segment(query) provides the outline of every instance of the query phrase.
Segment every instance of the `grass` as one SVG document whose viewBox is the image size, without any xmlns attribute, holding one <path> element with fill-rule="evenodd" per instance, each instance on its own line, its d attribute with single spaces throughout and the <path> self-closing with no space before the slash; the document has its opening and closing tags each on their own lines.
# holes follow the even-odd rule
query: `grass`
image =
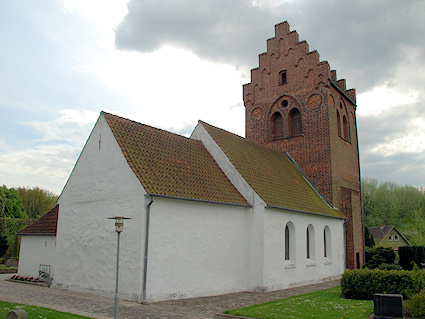
<svg viewBox="0 0 425 319">
<path fill-rule="evenodd" d="M 272 318 L 286 319 L 287 318 L 318 318 L 329 319 L 333 318 L 342 319 L 364 319 L 373 312 L 373 301 L 369 300 L 359 300 L 343 299 L 341 296 L 341 288 L 339 286 L 333 288 L 275 301 L 239 309 L 229 310 L 224 313 L 227 314 L 265 319 Z"/>
<path fill-rule="evenodd" d="M 56 311 L 51 309 L 34 306 L 12 303 L 4 302 L 0 301 L 0 318 L 5 318 L 10 311 L 15 310 L 21 309 L 25 310 L 28 316 L 28 319 L 90 319 L 90 318 L 62 312 Z"/>
</svg>

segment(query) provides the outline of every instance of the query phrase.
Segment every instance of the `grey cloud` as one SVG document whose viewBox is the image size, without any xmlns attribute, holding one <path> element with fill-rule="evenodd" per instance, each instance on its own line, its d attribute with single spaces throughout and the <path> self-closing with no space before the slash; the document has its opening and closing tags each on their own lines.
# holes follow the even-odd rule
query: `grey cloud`
<svg viewBox="0 0 425 319">
<path fill-rule="evenodd" d="M 397 154 L 387 155 L 371 151 L 378 145 L 389 144 L 394 140 L 403 136 L 407 132 L 411 130 L 411 121 L 418 118 L 425 118 L 424 110 L 425 108 L 425 94 L 421 94 L 416 104 L 398 106 L 390 111 L 382 113 L 376 116 L 358 117 L 358 127 L 361 169 L 363 176 L 372 177 L 376 178 L 381 181 L 395 181 L 400 184 L 407 184 L 415 186 L 423 186 L 425 179 L 425 152 L 408 152 L 401 150 Z"/>
<path fill-rule="evenodd" d="M 266 50 L 266 39 L 273 36 L 273 25 L 286 20 L 290 23 L 292 29 L 296 29 L 300 35 L 300 40 L 306 39 L 312 49 L 317 49 L 324 60 L 328 60 L 332 67 L 340 71 L 343 77 L 348 77 L 348 85 L 353 84 L 361 91 L 389 79 L 394 79 L 395 69 L 408 61 L 404 48 L 409 47 L 423 53 L 417 55 L 414 63 L 425 63 L 419 57 L 424 54 L 425 40 L 423 33 L 425 29 L 425 2 L 420 0 L 403 1 L 393 0 L 370 0 L 350 1 L 332 0 L 325 2 L 310 0 L 291 1 L 272 5 L 266 1 L 255 7 L 250 0 L 205 0 L 201 1 L 189 0 L 176 1 L 172 0 L 131 0 L 128 4 L 128 13 L 116 30 L 116 47 L 121 49 L 151 52 L 166 44 L 172 45 L 187 49 L 206 59 L 254 68 L 258 63 L 258 55 Z"/>
</svg>

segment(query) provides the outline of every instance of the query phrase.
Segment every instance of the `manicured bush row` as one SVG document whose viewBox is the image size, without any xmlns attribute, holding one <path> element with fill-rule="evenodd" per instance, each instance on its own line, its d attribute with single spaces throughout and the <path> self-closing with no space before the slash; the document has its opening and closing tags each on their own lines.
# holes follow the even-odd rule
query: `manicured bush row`
<svg viewBox="0 0 425 319">
<path fill-rule="evenodd" d="M 421 269 L 425 267 L 425 246 L 407 246 L 405 247 L 400 247 L 398 251 L 399 257 L 400 257 L 399 264 L 402 268 L 406 270 L 410 270 L 413 269 L 413 262 L 415 262 Z"/>
<path fill-rule="evenodd" d="M 410 296 L 414 293 L 419 291 L 422 287 L 417 287 L 421 277 L 425 277 L 425 271 L 414 272 L 402 270 L 398 270 L 360 269 L 356 270 L 346 270 L 342 276 L 341 285 L 343 296 L 348 299 L 373 300 L 373 296 L 375 293 L 388 294 L 401 294 L 405 297 Z"/>
</svg>

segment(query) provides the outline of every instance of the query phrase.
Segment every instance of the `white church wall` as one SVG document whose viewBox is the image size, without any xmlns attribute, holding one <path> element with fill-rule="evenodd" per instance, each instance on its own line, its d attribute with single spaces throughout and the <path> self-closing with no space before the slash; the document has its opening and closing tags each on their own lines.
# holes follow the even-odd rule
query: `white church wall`
<svg viewBox="0 0 425 319">
<path fill-rule="evenodd" d="M 202 141 L 205 147 L 235 187 L 252 207 L 251 213 L 249 215 L 249 253 L 247 263 L 249 264 L 248 271 L 248 280 L 247 285 L 255 290 L 264 288 L 264 280 L 263 276 L 264 270 L 263 256 L 264 252 L 263 250 L 264 226 L 264 211 L 265 203 L 260 197 L 242 176 L 232 163 L 224 152 L 209 134 L 200 122 L 192 133 L 191 138 Z"/>
<path fill-rule="evenodd" d="M 266 290 L 275 290 L 315 283 L 338 278 L 345 271 L 345 261 L 344 220 L 300 213 L 294 213 L 272 209 L 266 209 L 265 218 L 264 259 L 265 267 L 264 280 Z M 290 237 L 291 245 L 294 245 L 295 251 L 291 251 L 290 260 L 285 260 L 285 226 L 289 223 L 293 228 L 289 230 L 293 232 Z M 324 257 L 324 230 L 326 226 L 330 229 L 331 242 L 328 246 L 327 258 Z M 307 240 L 306 231 L 310 224 L 310 259 L 307 258 Z M 311 234 L 313 229 L 314 235 Z"/>
<path fill-rule="evenodd" d="M 38 277 L 40 264 L 46 265 L 50 265 L 50 275 L 54 276 L 56 253 L 56 236 L 36 236 L 26 235 L 21 237 L 20 254 L 18 269 L 18 275 L 27 276 Z"/>
<path fill-rule="evenodd" d="M 147 299 L 151 301 L 206 296 L 242 291 L 252 287 L 247 287 L 249 238 L 247 233 L 250 208 L 244 207 L 156 198 L 151 207 L 148 268 L 147 279 Z"/>
<path fill-rule="evenodd" d="M 115 287 L 116 251 L 117 234 L 114 230 L 114 221 L 106 218 L 113 216 L 123 216 L 133 218 L 124 222 L 124 229 L 120 237 L 120 296 L 125 299 L 139 300 L 142 289 L 142 267 L 143 263 L 142 250 L 144 239 L 145 193 L 140 183 L 128 165 L 103 116 L 101 116 L 94 128 L 58 201 L 60 208 L 57 235 L 57 259 L 54 286 L 67 289 L 100 293 L 106 295 L 113 295 Z"/>
</svg>

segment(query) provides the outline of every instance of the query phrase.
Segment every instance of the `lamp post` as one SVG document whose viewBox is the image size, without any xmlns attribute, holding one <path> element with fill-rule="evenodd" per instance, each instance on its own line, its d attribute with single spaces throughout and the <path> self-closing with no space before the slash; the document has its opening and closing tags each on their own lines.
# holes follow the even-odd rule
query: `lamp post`
<svg viewBox="0 0 425 319">
<path fill-rule="evenodd" d="M 123 220 L 126 219 L 131 219 L 131 218 L 119 216 L 114 216 L 116 217 L 108 217 L 108 219 L 115 219 L 115 230 L 117 233 L 117 249 L 116 270 L 116 286 L 115 290 L 114 309 L 114 319 L 118 319 L 119 317 L 119 298 L 118 293 L 119 271 L 119 252 L 120 238 L 120 234 L 123 230 Z"/>
</svg>

